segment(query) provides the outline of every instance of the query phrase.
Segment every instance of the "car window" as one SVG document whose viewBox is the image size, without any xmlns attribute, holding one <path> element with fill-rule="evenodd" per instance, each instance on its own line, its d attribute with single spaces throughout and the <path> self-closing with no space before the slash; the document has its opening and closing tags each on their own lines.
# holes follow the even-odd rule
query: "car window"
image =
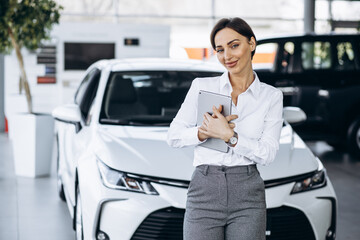
<svg viewBox="0 0 360 240">
<path fill-rule="evenodd" d="M 204 77 L 219 76 L 223 72 L 207 72 L 185 71 L 133 71 L 131 72 L 116 72 L 111 74 L 108 81 L 104 95 L 100 117 L 100 122 L 108 124 L 143 125 L 169 125 L 179 109 L 190 87 L 193 80 L 198 77 Z"/>
<path fill-rule="evenodd" d="M 96 73 L 97 69 L 93 69 L 86 75 L 80 84 L 80 85 L 77 90 L 75 94 L 75 103 L 79 105 L 80 105 L 81 102 L 84 95 L 86 89 L 92 76 Z"/>
<path fill-rule="evenodd" d="M 351 70 L 355 68 L 354 53 L 354 51 L 351 43 L 349 42 L 341 42 L 339 43 L 338 43 L 336 48 L 337 52 L 337 56 L 336 69 L 339 70 Z"/>
<path fill-rule="evenodd" d="M 254 56 L 253 61 L 252 61 L 255 66 L 256 64 L 256 68 L 262 68 L 267 69 L 274 70 L 275 66 L 275 58 L 278 48 L 278 44 L 276 43 L 266 43 L 262 44 L 259 44 L 256 48 L 256 53 Z"/>
<path fill-rule="evenodd" d="M 76 94 L 75 101 L 79 106 L 82 117 L 85 121 L 88 117 L 89 111 L 96 94 L 101 74 L 101 71 L 97 69 L 94 69 L 85 77 L 78 90 Z M 87 124 L 90 121 L 86 121 Z"/>
<path fill-rule="evenodd" d="M 332 67 L 331 64 L 331 47 L 330 42 L 321 41 L 317 41 L 315 42 L 303 42 L 302 45 L 302 52 L 301 56 L 302 58 L 302 66 L 305 70 L 310 69 L 328 69 Z"/>
<path fill-rule="evenodd" d="M 85 121 L 85 125 L 88 125 L 86 126 L 90 125 L 94 111 L 95 111 L 94 103 L 95 101 L 93 100 L 87 116 Z"/>
<path fill-rule="evenodd" d="M 284 45 L 283 52 L 281 58 L 281 65 L 280 70 L 285 73 L 287 72 L 291 72 L 293 71 L 294 63 L 294 52 L 295 46 L 293 42 L 286 42 Z"/>
</svg>

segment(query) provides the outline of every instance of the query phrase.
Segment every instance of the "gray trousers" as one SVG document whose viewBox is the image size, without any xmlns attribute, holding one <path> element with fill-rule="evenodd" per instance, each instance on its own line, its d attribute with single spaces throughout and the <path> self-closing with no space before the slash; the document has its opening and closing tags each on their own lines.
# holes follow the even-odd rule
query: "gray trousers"
<svg viewBox="0 0 360 240">
<path fill-rule="evenodd" d="M 264 183 L 255 165 L 230 167 L 222 166 L 202 165 L 195 168 L 188 191 L 185 216 L 184 221 L 184 240 L 265 240 L 266 224 L 266 209 Z"/>
</svg>

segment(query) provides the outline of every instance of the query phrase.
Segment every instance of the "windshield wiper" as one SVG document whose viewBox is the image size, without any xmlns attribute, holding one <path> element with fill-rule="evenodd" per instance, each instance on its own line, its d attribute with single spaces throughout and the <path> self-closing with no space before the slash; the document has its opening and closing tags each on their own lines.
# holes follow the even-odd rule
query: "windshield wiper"
<svg viewBox="0 0 360 240">
<path fill-rule="evenodd" d="M 101 121 L 99 122 L 109 124 L 123 125 L 127 125 L 129 124 L 129 120 L 123 119 L 113 119 L 103 118 L 99 120 Z"/>
<path fill-rule="evenodd" d="M 100 120 L 101 123 L 117 125 L 122 125 L 141 126 L 169 126 L 170 124 L 170 122 L 155 122 L 146 120 L 136 119 L 137 120 L 129 119 L 110 119 L 104 118 Z"/>
<path fill-rule="evenodd" d="M 169 126 L 170 124 L 170 122 L 165 122 L 161 123 L 152 123 L 151 126 Z"/>
</svg>

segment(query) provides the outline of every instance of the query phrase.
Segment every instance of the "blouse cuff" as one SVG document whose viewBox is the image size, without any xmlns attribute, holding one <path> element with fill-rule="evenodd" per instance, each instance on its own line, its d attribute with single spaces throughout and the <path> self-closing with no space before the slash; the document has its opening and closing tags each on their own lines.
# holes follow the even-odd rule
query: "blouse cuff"
<svg viewBox="0 0 360 240">
<path fill-rule="evenodd" d="M 202 143 L 206 141 L 206 138 L 204 141 L 200 141 L 198 137 L 198 127 L 196 126 L 197 127 L 192 127 L 185 129 L 184 130 L 182 135 L 183 135 L 182 137 L 184 141 L 184 142 L 188 143 L 185 145 L 197 145 Z"/>
<path fill-rule="evenodd" d="M 250 159 L 252 159 L 253 155 L 253 149 L 256 149 L 257 145 L 257 142 L 244 137 L 239 134 L 238 135 L 238 140 L 237 144 L 233 147 L 233 151 L 237 154 L 242 155 Z"/>
</svg>

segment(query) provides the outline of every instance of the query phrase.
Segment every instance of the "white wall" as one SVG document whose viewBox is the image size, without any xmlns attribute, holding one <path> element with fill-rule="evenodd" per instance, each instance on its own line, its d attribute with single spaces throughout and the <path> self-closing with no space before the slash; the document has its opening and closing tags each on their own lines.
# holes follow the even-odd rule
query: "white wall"
<svg viewBox="0 0 360 240">
<path fill-rule="evenodd" d="M 41 76 L 45 75 L 45 65 L 36 63 L 36 54 L 23 50 L 25 66 L 33 98 L 33 112 L 50 113 L 57 106 L 64 103 L 68 103 L 73 101 L 73 95 L 76 89 L 83 77 L 84 71 L 64 70 L 64 42 L 109 43 L 115 43 L 115 58 L 152 57 L 169 57 L 170 33 L 170 27 L 165 25 L 125 24 L 114 24 L 108 23 L 104 24 L 94 23 L 75 23 L 65 22 L 55 26 L 51 34 L 52 39 L 48 42 L 57 46 L 57 72 L 56 77 L 58 81 L 54 84 L 37 84 L 37 76 Z M 5 113 L 8 116 L 16 112 L 26 112 L 27 108 L 25 94 L 20 95 L 18 90 L 19 70 L 18 64 L 14 51 L 12 54 L 5 57 Z M 124 38 L 137 38 L 141 41 L 139 46 L 124 46 Z"/>
<path fill-rule="evenodd" d="M 4 106 L 4 102 L 5 98 L 4 93 L 5 93 L 4 88 L 4 57 L 1 53 L 0 56 L 0 133 L 5 131 L 5 123 Z"/>
</svg>

